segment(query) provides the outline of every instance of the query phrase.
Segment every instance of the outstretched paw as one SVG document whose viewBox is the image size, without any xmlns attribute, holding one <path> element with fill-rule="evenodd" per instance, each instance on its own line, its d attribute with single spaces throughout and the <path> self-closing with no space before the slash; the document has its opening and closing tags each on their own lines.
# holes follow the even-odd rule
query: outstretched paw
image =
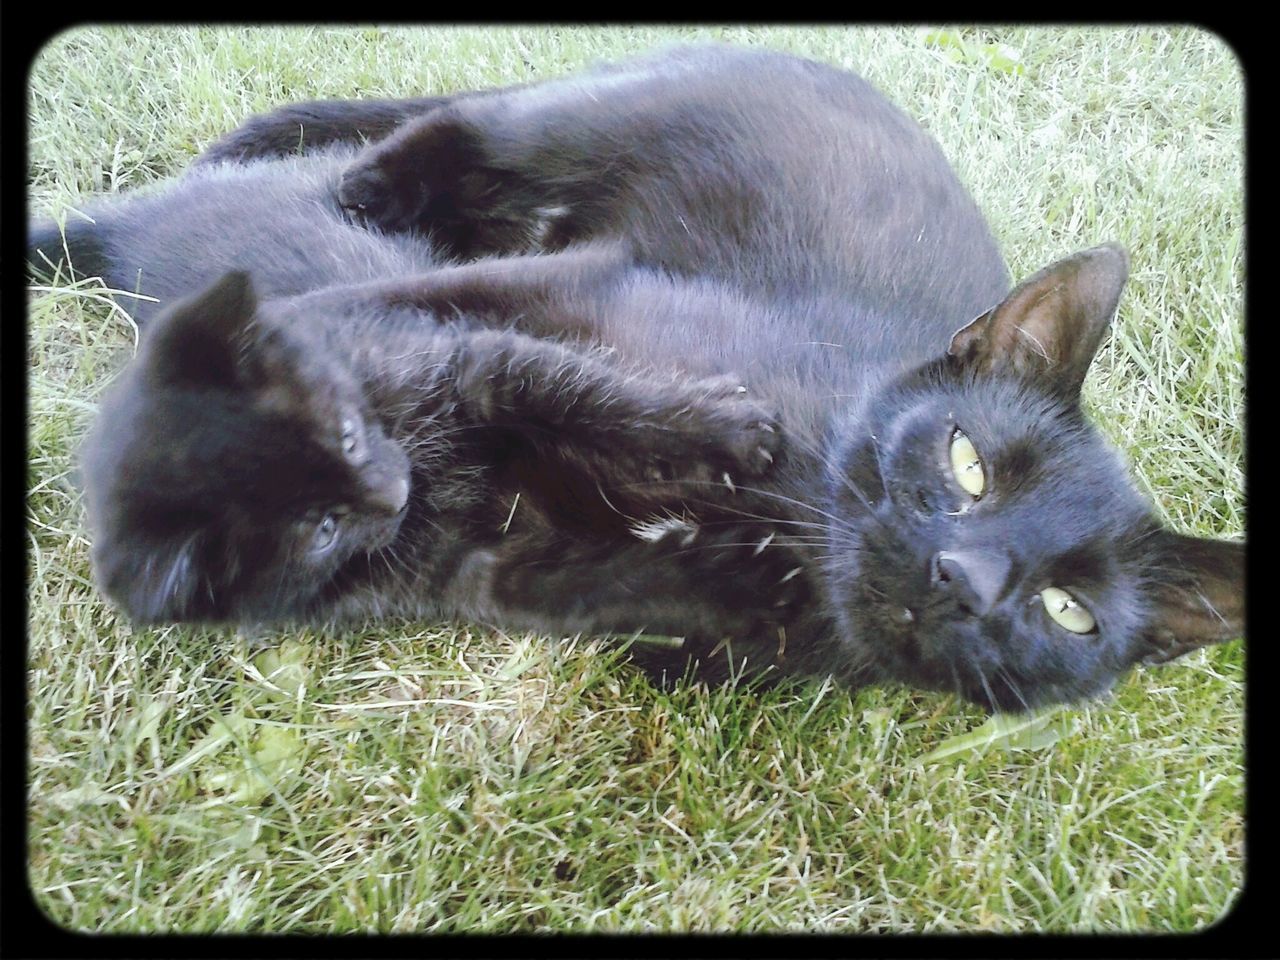
<svg viewBox="0 0 1280 960">
<path fill-rule="evenodd" d="M 441 108 L 403 126 L 395 134 L 366 148 L 344 171 L 338 190 L 338 203 L 357 220 L 389 232 L 431 227 L 436 232 L 444 223 L 469 216 L 468 212 L 492 202 L 497 185 L 484 171 L 484 154 L 478 134 L 458 118 L 453 108 Z"/>
<path fill-rule="evenodd" d="M 735 627 L 745 632 L 767 625 L 787 621 L 808 596 L 809 585 L 804 566 L 799 556 L 783 542 L 775 527 L 758 523 L 700 523 L 692 517 L 668 514 L 651 517 L 632 526 L 632 535 L 672 551 L 688 576 L 702 583 L 715 584 L 718 595 L 729 601 L 726 606 L 745 618 Z"/>
<path fill-rule="evenodd" d="M 771 470 L 781 447 L 782 439 L 777 422 L 754 405 L 750 411 L 746 411 L 742 421 L 729 427 L 721 438 L 732 467 L 726 486 L 732 486 L 734 471 L 747 478 L 761 477 Z"/>
<path fill-rule="evenodd" d="M 645 476 L 650 481 L 694 485 L 689 492 L 704 500 L 716 489 L 736 495 L 739 483 L 764 476 L 773 468 L 783 447 L 783 437 L 778 419 L 768 409 L 748 398 L 747 389 L 736 378 L 718 377 L 696 383 L 694 392 L 656 435 L 649 433 L 647 442 L 651 445 Z M 680 492 L 668 486 L 668 493 Z"/>
<path fill-rule="evenodd" d="M 705 382 L 707 407 L 703 413 L 711 432 L 705 437 L 713 449 L 709 451 L 712 460 L 720 459 L 726 469 L 719 479 L 732 491 L 735 476 L 754 478 L 762 476 L 771 470 L 782 447 L 782 434 L 776 417 L 749 396 L 748 388 L 736 376 L 720 376 Z"/>
</svg>

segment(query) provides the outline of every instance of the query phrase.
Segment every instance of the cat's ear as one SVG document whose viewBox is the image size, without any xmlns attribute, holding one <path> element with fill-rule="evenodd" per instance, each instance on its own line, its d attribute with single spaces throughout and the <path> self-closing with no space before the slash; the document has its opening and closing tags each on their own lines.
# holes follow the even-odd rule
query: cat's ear
<svg viewBox="0 0 1280 960">
<path fill-rule="evenodd" d="M 1159 534 L 1157 567 L 1150 573 L 1149 599 L 1151 606 L 1139 658 L 1146 663 L 1166 662 L 1199 647 L 1234 639 L 1242 635 L 1244 626 L 1244 543 L 1193 537 L 1165 530 Z"/>
<path fill-rule="evenodd" d="M 1077 397 L 1086 373 L 1114 315 L 1128 272 L 1128 254 L 1117 244 L 1105 244 L 1058 261 L 1018 285 L 999 305 L 974 320 L 952 336 L 948 357 L 980 374 L 997 371 L 1011 372 L 1036 379 L 1063 396 Z"/>
<path fill-rule="evenodd" d="M 228 273 L 205 290 L 176 303 L 156 319 L 147 341 L 146 372 L 157 382 L 227 386 L 236 383 L 242 335 L 256 313 L 257 301 L 248 273 L 237 271 Z"/>
<path fill-rule="evenodd" d="M 195 539 L 154 544 L 145 550 L 116 551 L 110 556 L 101 555 L 95 558 L 95 572 L 104 593 L 123 607 L 131 619 L 139 623 L 175 622 L 190 619 L 201 580 L 195 564 Z"/>
</svg>

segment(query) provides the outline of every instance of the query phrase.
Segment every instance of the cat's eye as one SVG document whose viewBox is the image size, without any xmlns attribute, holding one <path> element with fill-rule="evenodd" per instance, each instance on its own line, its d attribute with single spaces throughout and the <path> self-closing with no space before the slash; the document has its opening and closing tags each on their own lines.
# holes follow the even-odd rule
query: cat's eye
<svg viewBox="0 0 1280 960">
<path fill-rule="evenodd" d="M 957 429 L 953 432 L 950 448 L 950 459 L 954 475 L 961 488 L 975 498 L 981 497 L 985 489 L 985 479 L 982 462 L 972 442 L 961 430 Z"/>
<path fill-rule="evenodd" d="M 1039 593 L 1046 610 L 1054 621 L 1069 631 L 1079 634 L 1092 633 L 1096 628 L 1096 621 L 1087 609 L 1073 596 L 1068 592 L 1058 587 L 1048 587 Z"/>
<path fill-rule="evenodd" d="M 355 419 L 351 417 L 347 417 L 342 420 L 341 446 L 344 455 L 351 457 L 357 454 L 360 440 L 358 425 Z"/>
<path fill-rule="evenodd" d="M 337 536 L 338 527 L 337 520 L 334 514 L 330 513 L 325 515 L 316 526 L 311 547 L 314 552 L 323 552 L 333 545 Z"/>
</svg>

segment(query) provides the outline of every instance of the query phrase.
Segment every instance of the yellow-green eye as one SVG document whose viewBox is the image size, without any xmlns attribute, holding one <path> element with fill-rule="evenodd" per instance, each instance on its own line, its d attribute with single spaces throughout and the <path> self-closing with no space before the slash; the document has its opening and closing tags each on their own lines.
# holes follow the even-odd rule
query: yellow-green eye
<svg viewBox="0 0 1280 960">
<path fill-rule="evenodd" d="M 1041 598 L 1051 618 L 1066 629 L 1075 633 L 1084 634 L 1092 632 L 1097 627 L 1093 616 L 1067 591 L 1054 587 L 1048 587 L 1041 592 Z"/>
<path fill-rule="evenodd" d="M 985 490 L 985 479 L 982 462 L 973 444 L 963 432 L 956 430 L 953 435 L 950 447 L 950 457 L 954 475 L 961 488 L 975 498 L 980 497 Z"/>
</svg>

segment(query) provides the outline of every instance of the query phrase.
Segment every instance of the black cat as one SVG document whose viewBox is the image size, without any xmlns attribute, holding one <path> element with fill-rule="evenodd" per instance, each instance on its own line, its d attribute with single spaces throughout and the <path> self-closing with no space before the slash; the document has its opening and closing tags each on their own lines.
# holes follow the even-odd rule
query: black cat
<svg viewBox="0 0 1280 960">
<path fill-rule="evenodd" d="M 730 672 L 837 673 L 856 683 L 890 679 L 960 694 L 989 708 L 1015 709 L 1099 693 L 1134 662 L 1163 660 L 1242 631 L 1243 544 L 1181 536 L 1162 527 L 1078 407 L 1081 383 L 1118 303 L 1129 265 L 1122 249 L 1107 245 L 1067 258 L 1008 291 L 1008 274 L 982 217 L 927 134 L 854 75 L 779 54 L 698 47 L 534 86 L 438 102 L 306 104 L 255 119 L 211 148 L 205 163 L 278 155 L 284 148 L 383 135 L 344 171 L 337 200 L 390 245 L 423 231 L 450 254 L 476 263 L 316 295 L 377 313 L 406 306 L 434 318 L 454 309 L 469 321 L 585 348 L 603 345 L 666 376 L 721 377 L 736 370 L 780 420 L 787 440 L 768 476 L 752 485 L 716 482 L 678 491 L 677 514 L 640 526 L 637 554 L 607 524 L 577 523 L 528 481 L 539 519 L 497 553 L 487 545 L 471 555 L 485 572 L 479 596 L 501 595 L 501 615 L 568 627 L 600 591 L 595 627 L 684 634 L 683 649 L 650 664 L 679 672 L 690 657 L 710 679 Z M 762 602 L 730 622 L 742 596 L 772 598 L 775 576 L 802 601 L 769 618 Z M 696 584 L 679 574 L 681 561 L 710 556 Z M 623 570 L 646 592 L 608 591 Z"/>
</svg>

